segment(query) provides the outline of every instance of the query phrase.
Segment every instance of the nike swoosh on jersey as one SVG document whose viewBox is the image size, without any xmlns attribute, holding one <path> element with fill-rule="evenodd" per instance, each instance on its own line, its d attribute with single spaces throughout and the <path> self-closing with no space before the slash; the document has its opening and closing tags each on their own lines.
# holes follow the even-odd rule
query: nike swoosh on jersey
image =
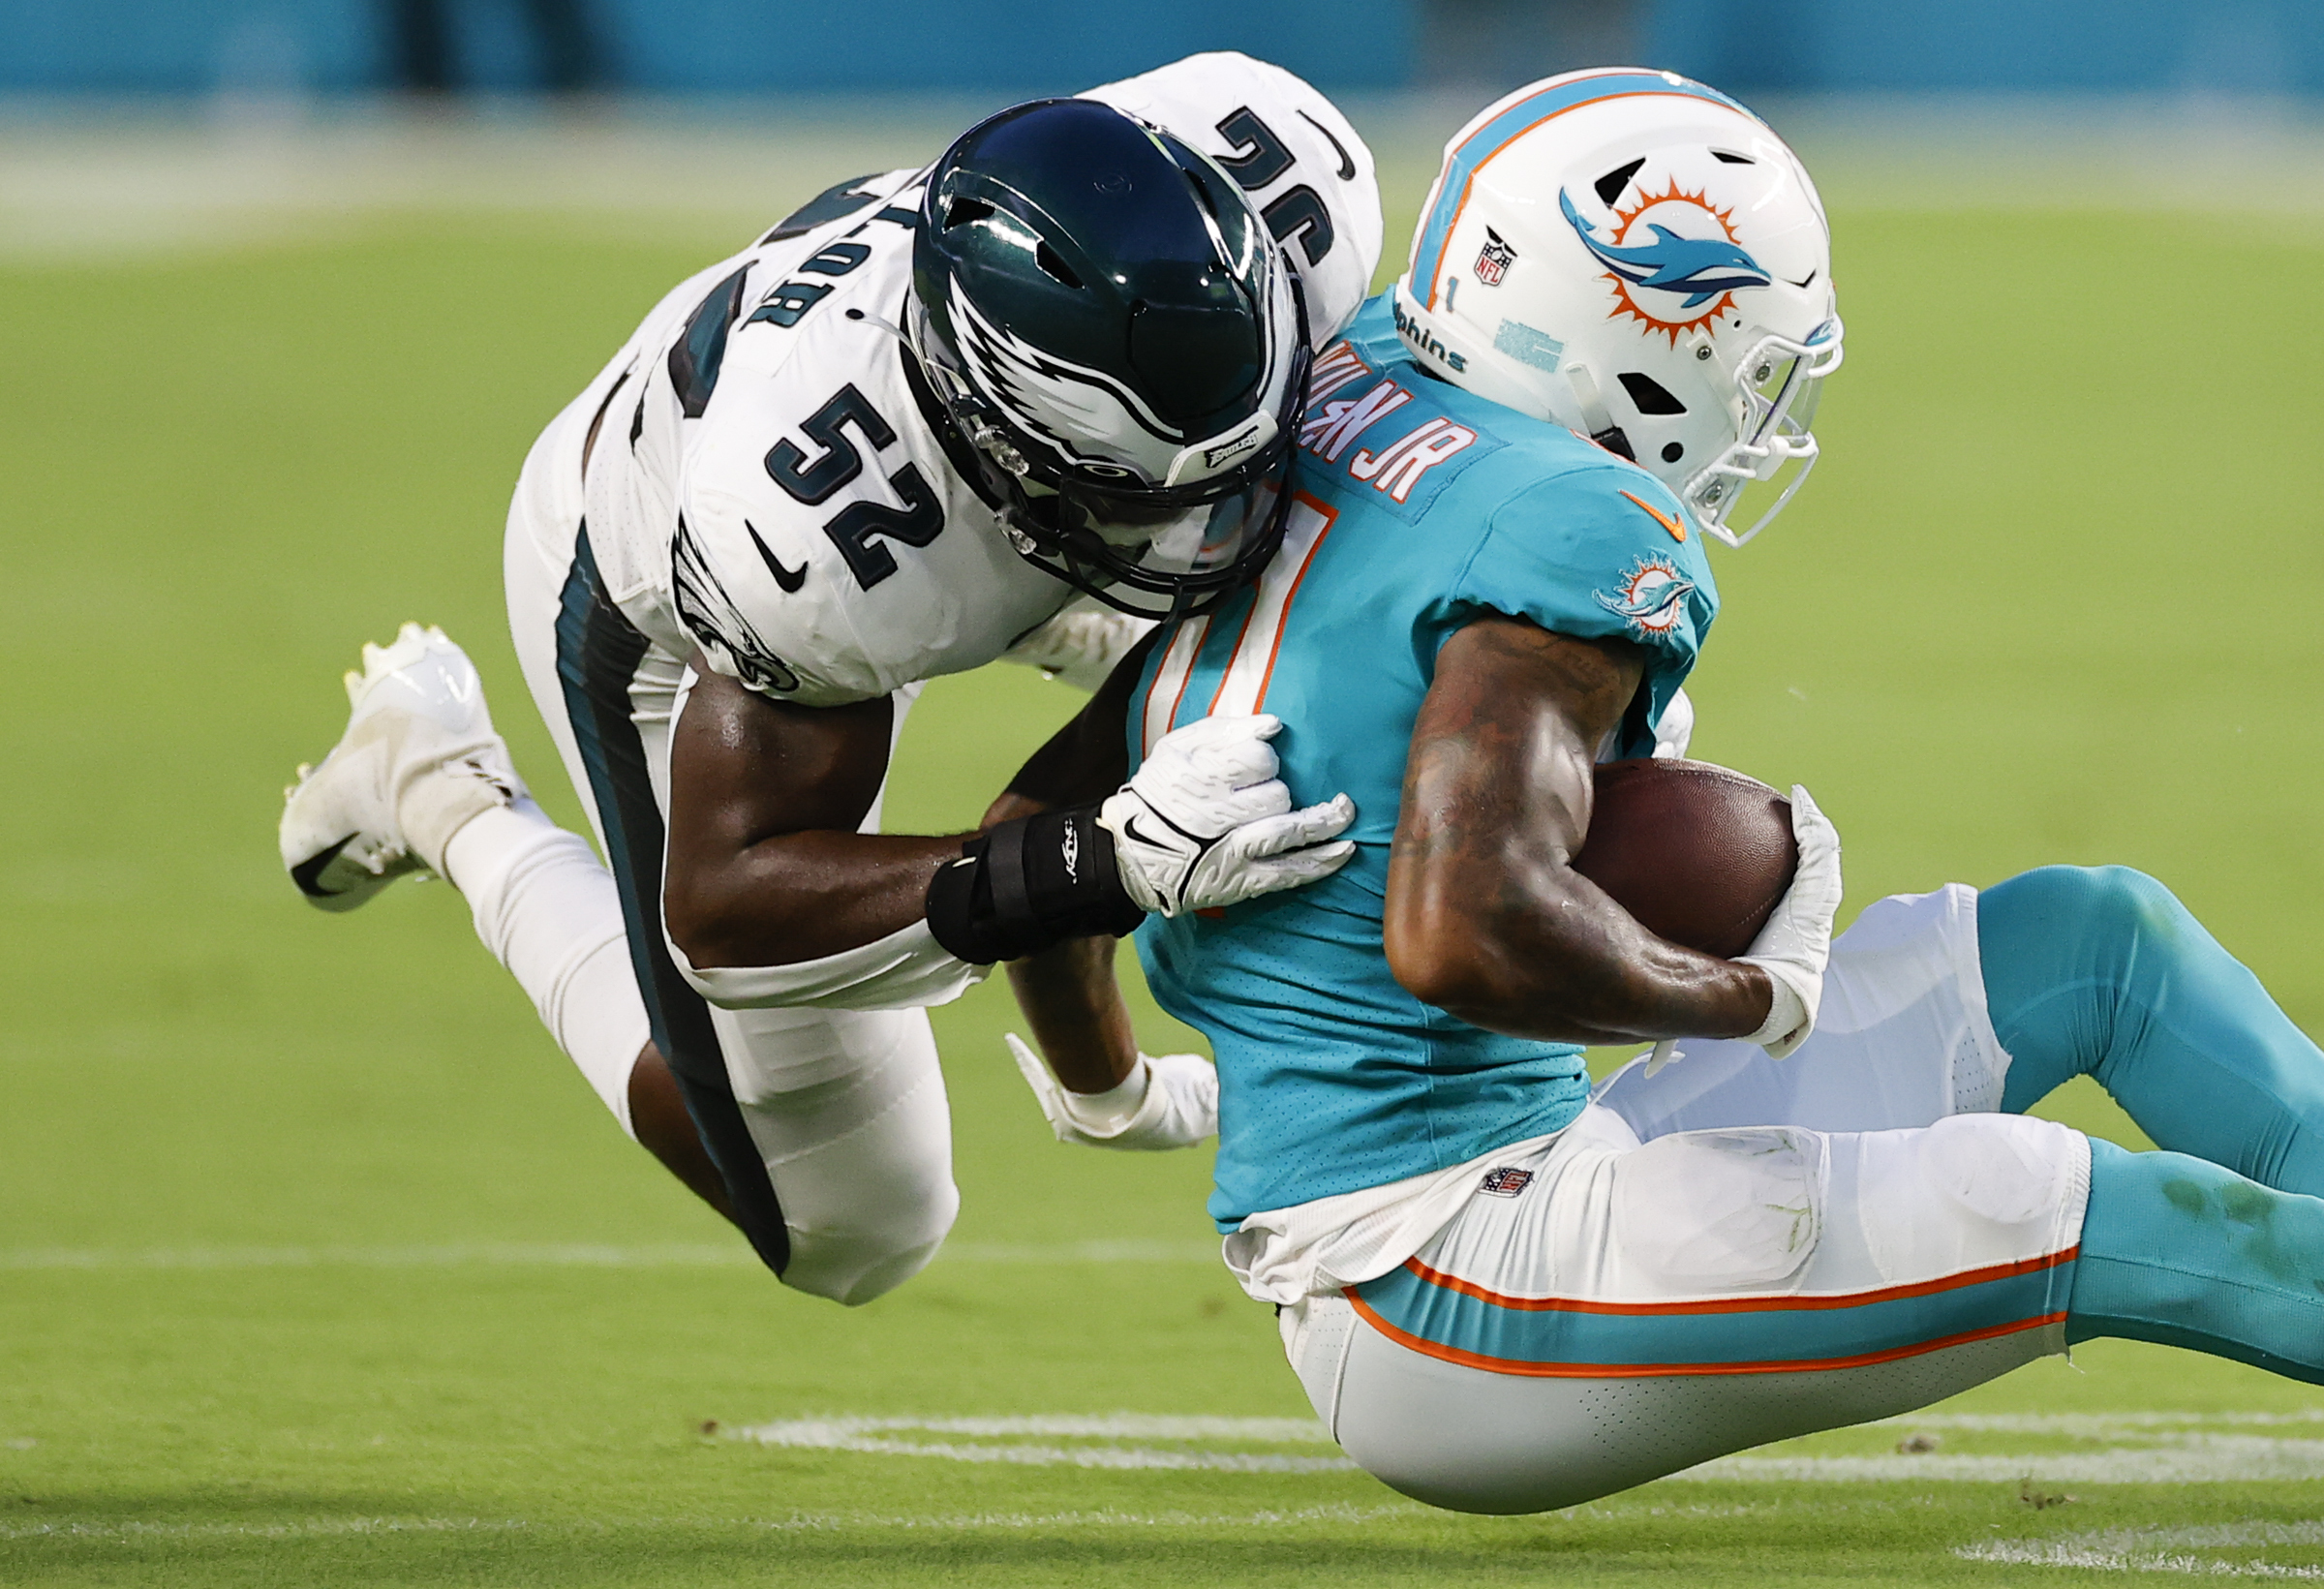
<svg viewBox="0 0 2324 1589">
<path fill-rule="evenodd" d="M 1676 542 L 1684 543 L 1687 535 L 1683 520 L 1666 514 L 1649 503 L 1624 490 L 1619 494 L 1644 511 L 1667 532 Z"/>
<path fill-rule="evenodd" d="M 810 565 L 803 563 L 797 569 L 787 568 L 771 551 L 746 518 L 745 527 L 758 553 L 780 589 L 787 594 L 795 594 L 803 587 Z"/>
</svg>

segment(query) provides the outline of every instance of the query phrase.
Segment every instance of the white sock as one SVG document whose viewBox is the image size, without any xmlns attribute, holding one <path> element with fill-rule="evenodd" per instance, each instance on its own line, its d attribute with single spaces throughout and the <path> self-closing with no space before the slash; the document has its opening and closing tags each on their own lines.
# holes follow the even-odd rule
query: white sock
<svg viewBox="0 0 2324 1589">
<path fill-rule="evenodd" d="M 616 882 L 584 838 L 557 827 L 530 798 L 521 798 L 508 807 L 491 810 L 465 823 L 450 840 L 445 856 L 445 872 L 471 905 L 477 935 L 531 997 L 543 1023 L 627 1133 L 634 1137 L 628 1099 L 629 1075 L 650 1035 L 649 1019 L 633 974 Z"/>
</svg>

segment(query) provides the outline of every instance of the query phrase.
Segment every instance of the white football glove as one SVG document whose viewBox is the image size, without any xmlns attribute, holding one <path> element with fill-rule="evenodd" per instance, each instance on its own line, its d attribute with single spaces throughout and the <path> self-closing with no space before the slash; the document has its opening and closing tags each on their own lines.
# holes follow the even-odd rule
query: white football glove
<svg viewBox="0 0 2324 1589">
<path fill-rule="evenodd" d="M 1019 1067 L 1059 1142 L 1127 1150 L 1158 1151 L 1194 1146 L 1217 1131 L 1217 1078 L 1214 1066 L 1197 1054 L 1141 1055 L 1139 1066 L 1125 1082 L 1103 1094 L 1074 1094 L 1061 1086 L 1042 1059 L 1014 1032 L 1005 1037 Z"/>
<path fill-rule="evenodd" d="M 1230 905 L 1261 895 L 1316 881 L 1338 870 L 1355 853 L 1353 842 L 1331 840 L 1351 824 L 1356 810 L 1344 792 L 1326 803 L 1295 810 L 1269 740 L 1282 729 L 1280 718 L 1266 715 L 1204 718 L 1164 735 L 1126 784 L 1101 806 L 1097 821 L 1114 837 L 1120 876 L 1133 901 L 1163 917 Z"/>
<path fill-rule="evenodd" d="M 1740 962 L 1760 966 L 1772 978 L 1774 995 L 1768 1020 L 1748 1038 L 1779 1060 L 1789 1056 L 1813 1032 L 1831 946 L 1833 921 L 1842 899 L 1841 843 L 1836 829 L 1801 785 L 1791 789 L 1791 817 L 1799 857 L 1793 882 Z"/>
<path fill-rule="evenodd" d="M 1656 741 L 1651 755 L 1657 759 L 1682 759 L 1686 757 L 1696 721 L 1695 706 L 1684 690 L 1676 689 L 1656 724 Z"/>
</svg>

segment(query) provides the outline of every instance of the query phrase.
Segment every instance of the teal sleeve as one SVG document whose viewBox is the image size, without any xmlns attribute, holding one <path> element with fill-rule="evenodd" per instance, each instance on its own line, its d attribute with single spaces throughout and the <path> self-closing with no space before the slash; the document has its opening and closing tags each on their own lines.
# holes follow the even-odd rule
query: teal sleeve
<svg viewBox="0 0 2324 1589">
<path fill-rule="evenodd" d="M 1521 488 L 1491 512 L 1439 616 L 1438 645 L 1484 609 L 1525 619 L 1554 632 L 1586 639 L 1620 639 L 1640 647 L 1648 666 L 1640 697 L 1624 723 L 1618 754 L 1646 755 L 1652 750 L 1653 726 L 1693 667 L 1717 611 L 1717 595 L 1700 538 L 1668 490 L 1643 471 L 1611 462 L 1572 470 Z"/>
</svg>

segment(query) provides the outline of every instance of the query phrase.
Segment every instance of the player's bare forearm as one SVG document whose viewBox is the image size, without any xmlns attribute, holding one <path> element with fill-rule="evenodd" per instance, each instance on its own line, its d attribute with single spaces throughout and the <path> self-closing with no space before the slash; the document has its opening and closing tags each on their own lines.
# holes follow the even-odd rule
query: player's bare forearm
<svg viewBox="0 0 2324 1589">
<path fill-rule="evenodd" d="M 1134 644 L 1078 714 L 1028 758 L 986 814 L 985 827 L 1044 810 L 1100 801 L 1119 787 L 1129 775 L 1126 728 L 1129 702 L 1157 635 L 1151 633 Z"/>
<path fill-rule="evenodd" d="M 1137 1064 L 1138 1049 L 1129 1014 L 1114 971 L 1117 941 L 1110 936 L 1069 940 L 1052 949 L 1008 963 L 1011 986 L 1042 1054 L 1060 1084 L 1069 1091 L 1086 1094 L 1107 1092 L 1128 1078 Z"/>
<path fill-rule="evenodd" d="M 672 937 L 695 965 L 705 967 L 786 965 L 874 942 L 922 919 L 928 882 L 935 869 L 960 855 L 963 838 L 857 834 L 886 774 L 893 715 L 887 698 L 828 709 L 774 703 L 696 664 L 701 675 L 673 732 L 668 861 L 663 908 Z"/>
<path fill-rule="evenodd" d="M 1391 969 L 1408 992 L 1476 1025 L 1534 1039 L 1588 1043 L 1747 1034 L 1765 1022 L 1772 994 L 1763 971 L 1679 947 L 1651 933 L 1570 865 L 1589 830 L 1595 751 L 1618 726 L 1640 684 L 1643 663 L 1629 647 L 1553 634 L 1515 619 L 1491 618 L 1470 625 L 1445 645 L 1413 735 L 1390 871 L 1384 939 Z"/>
<path fill-rule="evenodd" d="M 1114 969 L 1117 939 L 1101 937 L 1074 940 L 1008 963 L 1010 984 L 1043 1055 L 1064 1088 L 1086 1094 L 1108 1091 L 1129 1077 L 1137 1062 L 1137 1043 Z M 1151 638 L 1133 648 L 1081 713 L 1034 754 L 986 813 L 985 827 L 1060 806 L 1099 799 L 1116 788 L 1127 775 L 1126 710 Z"/>
</svg>

